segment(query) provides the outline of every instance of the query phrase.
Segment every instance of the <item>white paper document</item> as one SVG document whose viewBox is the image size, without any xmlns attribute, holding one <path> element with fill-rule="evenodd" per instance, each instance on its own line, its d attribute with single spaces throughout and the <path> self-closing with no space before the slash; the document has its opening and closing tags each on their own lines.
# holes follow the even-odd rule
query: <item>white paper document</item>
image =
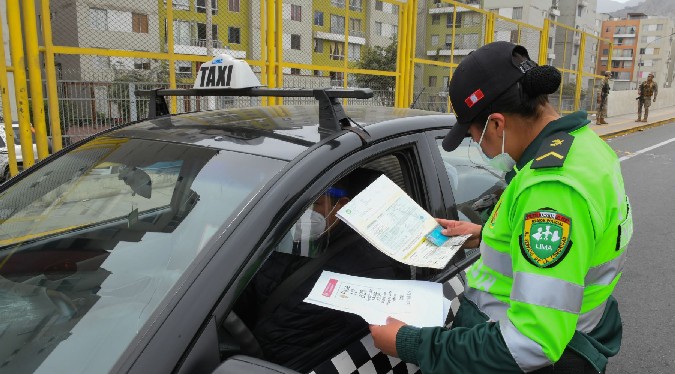
<svg viewBox="0 0 675 374">
<path fill-rule="evenodd" d="M 358 315 L 372 325 L 384 325 L 388 316 L 392 317 L 414 326 L 421 327 L 443 326 L 450 306 L 443 296 L 442 284 L 423 281 L 373 279 L 353 276 L 326 271 L 323 272 L 310 293 L 304 301 L 308 303 Z"/>
<path fill-rule="evenodd" d="M 425 236 L 438 226 L 435 219 L 412 199 L 397 185 L 383 174 L 337 212 L 337 216 L 351 227 L 378 249 L 396 260 L 409 265 L 441 269 L 445 267 L 470 235 L 452 237 L 439 247 L 428 241 Z"/>
</svg>

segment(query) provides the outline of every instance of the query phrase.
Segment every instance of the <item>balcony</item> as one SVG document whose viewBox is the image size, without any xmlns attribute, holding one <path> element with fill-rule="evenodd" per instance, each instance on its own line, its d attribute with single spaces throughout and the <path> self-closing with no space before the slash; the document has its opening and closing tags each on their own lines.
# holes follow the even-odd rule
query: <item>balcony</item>
<svg viewBox="0 0 675 374">
<path fill-rule="evenodd" d="M 344 33 L 344 28 L 334 27 L 336 28 L 331 27 L 331 31 L 329 32 L 316 31 L 313 36 L 318 39 L 334 41 L 345 42 L 346 40 Z M 350 34 L 348 40 L 349 43 L 357 44 L 361 45 L 365 45 L 366 41 L 363 32 L 355 30 L 350 30 Z"/>
<path fill-rule="evenodd" d="M 453 13 L 454 9 L 454 7 L 447 3 L 439 3 L 429 8 L 429 14 L 442 14 Z M 472 9 L 463 7 L 458 7 L 457 10 L 458 13 L 463 12 L 469 12 L 473 11 Z"/>
<path fill-rule="evenodd" d="M 174 53 L 179 54 L 186 54 L 207 56 L 207 41 L 204 39 L 192 39 L 190 40 L 176 40 L 174 43 Z M 246 58 L 246 51 L 233 50 L 228 47 L 218 40 L 212 40 L 212 55 L 223 54 L 228 54 L 235 58 L 242 59 Z M 168 47 L 166 44 L 165 46 L 168 51 Z"/>
<path fill-rule="evenodd" d="M 450 55 L 459 56 L 466 56 L 476 48 L 467 49 L 459 48 L 454 49 L 454 53 L 451 53 L 451 49 L 449 47 L 445 47 L 446 49 L 431 50 L 427 50 L 426 52 L 427 56 L 431 57 L 436 56 L 452 56 Z"/>
</svg>

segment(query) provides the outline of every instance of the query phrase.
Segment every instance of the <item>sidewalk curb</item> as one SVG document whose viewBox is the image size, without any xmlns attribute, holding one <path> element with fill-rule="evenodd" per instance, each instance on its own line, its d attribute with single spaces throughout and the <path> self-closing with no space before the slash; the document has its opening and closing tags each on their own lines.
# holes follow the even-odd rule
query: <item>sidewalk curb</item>
<svg viewBox="0 0 675 374">
<path fill-rule="evenodd" d="M 601 135 L 600 137 L 605 140 L 624 135 L 632 133 L 646 129 L 656 127 L 670 123 L 675 121 L 675 117 L 670 118 L 634 127 L 628 129 L 620 130 L 613 132 Z"/>
</svg>

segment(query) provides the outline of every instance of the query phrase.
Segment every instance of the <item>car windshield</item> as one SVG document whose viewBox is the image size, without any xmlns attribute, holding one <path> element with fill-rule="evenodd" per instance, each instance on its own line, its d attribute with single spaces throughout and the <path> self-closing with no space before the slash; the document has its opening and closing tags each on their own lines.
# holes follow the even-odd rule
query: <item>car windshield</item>
<svg viewBox="0 0 675 374">
<path fill-rule="evenodd" d="M 282 169 L 286 162 L 259 156 L 195 146 L 129 138 L 101 137 L 67 153 L 29 174 L 0 193 L 0 361 L 0 372 L 107 372 L 153 314 L 211 238 L 230 221 L 260 188 Z"/>
</svg>

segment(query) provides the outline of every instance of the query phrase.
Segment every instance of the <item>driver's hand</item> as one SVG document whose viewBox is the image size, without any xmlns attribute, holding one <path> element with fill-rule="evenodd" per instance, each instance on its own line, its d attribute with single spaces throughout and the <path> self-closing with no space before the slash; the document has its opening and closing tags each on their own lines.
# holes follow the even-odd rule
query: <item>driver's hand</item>
<svg viewBox="0 0 675 374">
<path fill-rule="evenodd" d="M 462 248 L 475 248 L 479 246 L 482 226 L 471 222 L 463 221 L 451 220 L 436 218 L 436 220 L 444 229 L 440 232 L 444 235 L 449 236 L 454 236 L 470 234 L 470 238 L 464 243 Z"/>
<path fill-rule="evenodd" d="M 400 328 L 405 325 L 405 323 L 391 317 L 387 317 L 386 325 L 371 325 L 369 326 L 375 347 L 381 350 L 381 351 L 389 356 L 398 357 L 396 349 L 396 336 Z"/>
</svg>

